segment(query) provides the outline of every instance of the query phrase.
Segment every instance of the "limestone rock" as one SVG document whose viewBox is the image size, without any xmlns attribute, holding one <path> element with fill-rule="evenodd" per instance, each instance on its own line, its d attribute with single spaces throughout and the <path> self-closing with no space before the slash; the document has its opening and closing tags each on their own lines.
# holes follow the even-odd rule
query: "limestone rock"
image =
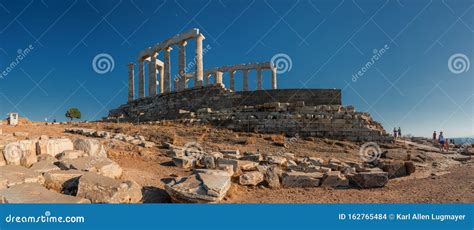
<svg viewBox="0 0 474 230">
<path fill-rule="evenodd" d="M 284 187 L 318 187 L 320 184 L 321 179 L 323 178 L 323 174 L 321 173 L 315 172 L 311 173 L 297 172 L 284 172 L 283 175 L 282 183 Z"/>
<path fill-rule="evenodd" d="M 281 166 L 282 166 L 286 165 L 287 161 L 288 160 L 284 157 L 280 156 L 268 155 L 270 156 L 266 156 L 266 161 L 271 164 L 275 164 Z"/>
<path fill-rule="evenodd" d="M 53 157 L 66 150 L 73 150 L 73 144 L 71 140 L 65 138 L 63 139 L 54 139 L 40 140 L 36 143 L 36 147 L 37 155 L 46 154 L 53 156 Z"/>
<path fill-rule="evenodd" d="M 73 144 L 75 150 L 81 150 L 89 156 L 96 157 L 102 157 L 106 158 L 107 154 L 105 149 L 98 140 L 92 139 L 75 139 Z"/>
<path fill-rule="evenodd" d="M 0 189 L 3 188 L 9 187 L 20 184 L 27 183 L 37 183 L 41 184 L 45 181 L 41 174 L 33 171 L 27 168 L 15 165 L 7 165 L 5 166 L 1 166 L 0 169 Z"/>
<path fill-rule="evenodd" d="M 172 158 L 173 163 L 178 167 L 185 169 L 192 169 L 196 165 L 196 161 L 194 157 L 188 156 L 182 156 L 180 157 L 176 157 Z"/>
<path fill-rule="evenodd" d="M 263 158 L 261 154 L 259 153 L 245 152 L 242 158 L 239 159 L 242 160 L 246 160 L 250 161 L 259 162 L 263 160 Z"/>
<path fill-rule="evenodd" d="M 276 167 L 268 167 L 264 175 L 264 179 L 267 183 L 270 188 L 276 188 L 280 187 L 280 182 L 278 168 Z"/>
<path fill-rule="evenodd" d="M 388 173 L 386 172 L 378 172 L 374 171 L 376 172 L 361 172 L 349 177 L 349 179 L 350 185 L 355 187 L 362 188 L 376 188 L 385 186 L 385 185 L 388 181 Z"/>
<path fill-rule="evenodd" d="M 77 197 L 82 197 L 88 199 L 93 203 L 138 203 L 142 198 L 141 186 L 133 181 L 126 181 L 122 182 L 108 177 L 103 176 L 93 173 L 88 172 L 79 178 L 79 182 L 78 186 Z"/>
<path fill-rule="evenodd" d="M 59 167 L 66 170 L 71 169 L 75 169 L 79 170 L 84 171 L 96 172 L 101 175 L 112 178 L 119 178 L 122 174 L 122 168 L 118 164 L 111 160 L 107 158 L 100 157 L 96 157 L 88 156 L 90 157 L 85 157 L 73 159 L 69 159 L 61 161 L 58 164 Z"/>
<path fill-rule="evenodd" d="M 15 185 L 9 188 L 3 189 L 0 190 L 0 203 L 90 203 L 89 200 L 77 197 L 62 194 L 51 191 L 45 188 L 39 184 L 33 183 L 23 184 Z"/>
<path fill-rule="evenodd" d="M 258 184 L 264 180 L 264 175 L 258 171 L 249 171 L 251 172 L 246 172 L 242 174 L 239 178 L 239 184 L 244 185 L 252 185 L 254 186 Z"/>
<path fill-rule="evenodd" d="M 409 161 L 405 161 L 405 166 L 407 174 L 409 175 L 415 172 L 416 171 L 416 167 L 414 163 L 415 162 Z"/>
<path fill-rule="evenodd" d="M 380 168 L 384 171 L 388 173 L 388 177 L 390 178 L 394 178 L 401 177 L 409 175 L 408 174 L 406 170 L 406 167 L 404 162 L 396 161 L 398 162 L 385 162 L 381 163 L 381 167 Z"/>
</svg>

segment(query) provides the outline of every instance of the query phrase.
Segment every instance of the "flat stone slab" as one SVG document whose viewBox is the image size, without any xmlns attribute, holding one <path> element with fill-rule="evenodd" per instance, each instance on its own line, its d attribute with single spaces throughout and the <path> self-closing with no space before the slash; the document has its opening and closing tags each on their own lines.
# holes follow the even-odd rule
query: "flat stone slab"
<svg viewBox="0 0 474 230">
<path fill-rule="evenodd" d="M 239 178 L 239 184 L 244 185 L 250 185 L 254 186 L 258 184 L 264 180 L 264 175 L 258 171 L 251 171 L 249 172 L 244 172 Z"/>
<path fill-rule="evenodd" d="M 106 158 L 107 154 L 105 149 L 98 140 L 94 139 L 75 139 L 73 143 L 74 149 L 77 150 L 81 150 L 86 154 L 89 156 L 96 157 L 101 157 Z"/>
<path fill-rule="evenodd" d="M 89 157 L 85 157 L 73 159 L 68 159 L 60 161 L 58 166 L 62 169 L 74 169 L 83 171 L 96 172 L 104 176 L 117 179 L 122 175 L 122 168 L 118 164 L 111 160 L 107 158 L 99 157 L 87 156 Z"/>
<path fill-rule="evenodd" d="M 0 189 L 7 188 L 16 185 L 27 183 L 37 183 L 41 184 L 45 181 L 41 174 L 27 168 L 20 166 L 12 165 L 0 166 Z"/>
<path fill-rule="evenodd" d="M 193 175 L 176 179 L 173 183 L 164 185 L 167 192 L 171 197 L 174 202 L 201 203 L 216 203 L 222 200 L 227 193 L 231 185 L 231 178 L 228 172 L 220 170 L 198 169 Z"/>
<path fill-rule="evenodd" d="M 297 172 L 284 172 L 283 175 L 282 183 L 284 187 L 318 187 L 324 175 L 321 173 L 315 172 L 311 173 Z"/>
<path fill-rule="evenodd" d="M 9 188 L 3 189 L 0 190 L 0 203 L 90 203 L 89 200 L 77 197 L 62 194 L 51 191 L 45 188 L 39 184 L 33 183 L 26 183 L 13 186 Z"/>
<path fill-rule="evenodd" d="M 53 159 L 45 159 L 47 160 L 40 161 L 38 162 L 33 164 L 29 169 L 35 172 L 43 174 L 44 173 L 56 170 L 60 170 L 61 169 L 57 166 L 55 164 L 56 161 Z"/>
<path fill-rule="evenodd" d="M 133 181 L 124 181 L 124 182 L 90 172 L 88 172 L 79 178 L 79 182 L 78 187 L 77 196 L 85 198 L 91 200 L 92 203 L 137 203 L 141 201 L 142 197 L 141 186 Z"/>
</svg>

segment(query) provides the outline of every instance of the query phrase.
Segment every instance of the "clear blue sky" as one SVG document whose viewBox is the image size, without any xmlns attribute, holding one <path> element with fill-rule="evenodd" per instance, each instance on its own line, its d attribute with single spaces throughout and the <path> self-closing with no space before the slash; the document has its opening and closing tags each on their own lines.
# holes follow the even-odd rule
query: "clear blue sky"
<svg viewBox="0 0 474 230">
<path fill-rule="evenodd" d="M 389 131 L 399 125 L 405 133 L 421 136 L 429 136 L 433 130 L 444 130 L 448 137 L 474 135 L 474 67 L 459 74 L 452 73 L 448 67 L 448 58 L 457 53 L 466 55 L 470 63 L 474 62 L 474 9 L 472 0 L 443 1 L 411 0 L 387 1 L 364 0 L 306 1 L 232 1 L 228 0 L 212 1 L 78 1 L 18 0 L 0 2 L 0 74 L 15 60 L 18 50 L 25 50 L 30 44 L 35 48 L 0 80 L 0 115 L 15 111 L 33 120 L 65 120 L 64 113 L 70 106 L 79 107 L 85 120 L 94 120 L 106 115 L 107 111 L 127 101 L 127 63 L 136 60 L 139 51 L 177 33 L 193 28 L 199 28 L 206 37 L 204 43 L 213 47 L 204 57 L 204 68 L 237 63 L 268 61 L 277 53 L 286 53 L 292 60 L 292 70 L 279 75 L 279 88 L 342 88 L 344 105 L 354 105 L 358 111 L 367 111 Z M 108 53 L 114 58 L 115 68 L 106 74 L 97 74 L 92 67 L 92 59 L 99 53 Z M 374 49 L 381 50 L 385 45 L 390 48 L 355 82 L 351 79 L 372 58 Z M 172 54 L 172 62 L 177 63 L 176 48 Z M 190 43 L 189 56 L 194 53 Z M 269 86 L 268 77 L 264 85 Z"/>
</svg>

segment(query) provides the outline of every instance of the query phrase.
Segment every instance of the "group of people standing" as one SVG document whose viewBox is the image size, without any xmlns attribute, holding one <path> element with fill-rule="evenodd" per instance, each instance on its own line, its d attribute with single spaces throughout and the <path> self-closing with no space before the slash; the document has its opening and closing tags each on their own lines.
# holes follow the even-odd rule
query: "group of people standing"
<svg viewBox="0 0 474 230">
<path fill-rule="evenodd" d="M 434 131 L 433 134 L 433 142 L 439 144 L 440 150 L 442 152 L 446 150 L 447 152 L 449 149 L 449 144 L 454 144 L 454 140 L 452 140 L 445 138 L 442 131 L 440 131 L 438 137 L 436 131 Z"/>
<path fill-rule="evenodd" d="M 402 136 L 401 132 L 401 128 L 399 126 L 397 130 L 396 127 L 394 127 L 393 132 L 394 139 L 395 138 L 401 138 Z"/>
</svg>

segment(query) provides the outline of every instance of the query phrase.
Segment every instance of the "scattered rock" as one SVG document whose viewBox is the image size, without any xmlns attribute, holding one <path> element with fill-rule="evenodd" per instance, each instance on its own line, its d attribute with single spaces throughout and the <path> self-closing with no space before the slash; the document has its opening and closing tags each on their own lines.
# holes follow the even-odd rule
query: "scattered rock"
<svg viewBox="0 0 474 230">
<path fill-rule="evenodd" d="M 276 188 L 280 187 L 280 182 L 278 168 L 276 167 L 268 167 L 264 175 L 264 179 L 267 183 L 270 188 Z"/>
<path fill-rule="evenodd" d="M 55 160 L 51 158 L 50 159 L 44 160 L 33 164 L 29 169 L 31 170 L 42 174 L 48 172 L 56 170 L 60 170 L 60 168 L 59 167 L 55 165 Z"/>
<path fill-rule="evenodd" d="M 192 169 L 196 165 L 196 161 L 194 157 L 188 156 L 182 156 L 180 157 L 176 157 L 172 158 L 173 163 L 178 167 L 185 169 Z"/>
<path fill-rule="evenodd" d="M 343 177 L 339 171 L 331 171 L 326 173 L 321 184 L 321 187 L 334 187 L 332 188 L 340 187 L 344 187 L 348 186 L 348 180 L 344 177 Z"/>
<path fill-rule="evenodd" d="M 15 185 L 9 188 L 3 189 L 0 190 L 0 203 L 57 203 L 90 203 L 89 200 L 77 197 L 62 194 L 51 191 L 45 188 L 39 184 L 33 183 L 26 184 Z"/>
<path fill-rule="evenodd" d="M 264 175 L 258 171 L 249 171 L 251 172 L 246 172 L 242 174 L 239 178 L 239 184 L 244 185 L 250 185 L 254 186 L 258 184 L 264 180 Z"/>
</svg>

